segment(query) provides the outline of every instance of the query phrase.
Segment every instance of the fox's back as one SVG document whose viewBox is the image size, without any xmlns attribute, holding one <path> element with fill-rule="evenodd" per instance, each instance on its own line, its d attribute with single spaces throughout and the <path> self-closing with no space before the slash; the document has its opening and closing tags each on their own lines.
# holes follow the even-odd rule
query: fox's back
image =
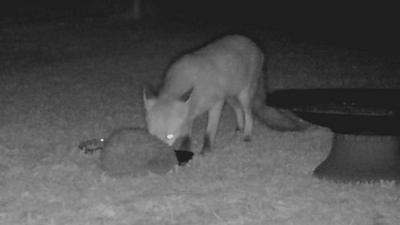
<svg viewBox="0 0 400 225">
<path fill-rule="evenodd" d="M 166 96 L 176 97 L 194 87 L 193 96 L 194 100 L 198 97 L 199 101 L 210 102 L 211 99 L 224 98 L 235 95 L 252 83 L 256 83 L 261 72 L 263 61 L 263 53 L 255 43 L 246 37 L 238 35 L 230 35 L 215 41 L 192 53 L 185 55 L 173 64 L 167 72 L 165 82 L 160 94 Z"/>
</svg>

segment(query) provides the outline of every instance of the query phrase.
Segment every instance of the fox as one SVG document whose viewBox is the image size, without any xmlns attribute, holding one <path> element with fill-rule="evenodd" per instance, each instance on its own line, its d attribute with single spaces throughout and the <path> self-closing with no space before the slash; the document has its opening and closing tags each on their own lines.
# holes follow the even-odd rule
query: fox
<svg viewBox="0 0 400 225">
<path fill-rule="evenodd" d="M 236 118 L 236 131 L 243 133 L 243 140 L 247 142 L 251 140 L 254 119 L 253 115 L 260 118 L 269 127 L 279 130 L 299 130 L 301 126 L 297 117 L 292 113 L 267 106 L 265 102 L 267 93 L 264 83 L 264 53 L 256 43 L 246 36 L 238 34 L 230 34 L 217 39 L 194 51 L 185 54 L 170 64 L 166 71 L 163 83 L 157 93 L 148 85 L 143 88 L 143 99 L 145 111 L 145 118 L 148 131 L 172 147 L 181 139 L 180 148 L 190 150 L 193 121 L 204 113 L 208 112 L 208 121 L 200 154 L 211 152 L 214 147 L 216 135 L 223 107 L 226 103 L 233 108 Z"/>
</svg>

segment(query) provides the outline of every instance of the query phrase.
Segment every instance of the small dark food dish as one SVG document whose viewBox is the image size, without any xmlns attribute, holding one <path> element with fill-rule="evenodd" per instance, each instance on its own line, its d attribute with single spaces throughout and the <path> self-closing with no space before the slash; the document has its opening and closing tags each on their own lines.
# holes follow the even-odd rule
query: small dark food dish
<svg viewBox="0 0 400 225">
<path fill-rule="evenodd" d="M 182 166 L 189 162 L 192 158 L 194 154 L 193 152 L 185 150 L 175 150 L 175 154 L 180 166 Z"/>
</svg>

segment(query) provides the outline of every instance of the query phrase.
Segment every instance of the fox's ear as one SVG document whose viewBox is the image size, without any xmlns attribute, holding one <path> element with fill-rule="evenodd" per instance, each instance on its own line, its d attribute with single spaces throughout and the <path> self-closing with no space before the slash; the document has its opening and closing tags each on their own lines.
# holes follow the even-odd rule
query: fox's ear
<svg viewBox="0 0 400 225">
<path fill-rule="evenodd" d="M 149 84 L 145 84 L 143 87 L 143 99 L 150 99 L 157 98 L 158 96 L 158 92 L 157 90 L 153 85 Z"/>
<path fill-rule="evenodd" d="M 156 100 L 156 93 L 150 85 L 146 85 L 143 87 L 143 91 L 142 95 L 144 104 L 146 110 L 149 110 L 155 104 Z"/>
<path fill-rule="evenodd" d="M 179 99 L 179 100 L 183 102 L 187 102 L 189 101 L 194 88 L 193 87 L 191 88 L 180 96 Z"/>
<path fill-rule="evenodd" d="M 143 98 L 150 99 L 152 99 L 157 98 L 158 94 L 157 90 L 156 89 L 156 88 L 149 84 L 145 84 L 143 87 Z"/>
</svg>

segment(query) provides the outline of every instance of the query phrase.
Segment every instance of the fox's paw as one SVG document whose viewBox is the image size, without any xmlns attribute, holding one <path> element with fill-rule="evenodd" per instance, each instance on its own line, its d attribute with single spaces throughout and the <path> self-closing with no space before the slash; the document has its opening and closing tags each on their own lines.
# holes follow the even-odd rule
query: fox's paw
<svg viewBox="0 0 400 225">
<path fill-rule="evenodd" d="M 100 138 L 101 139 L 92 139 L 80 142 L 78 148 L 86 154 L 92 154 L 97 151 L 100 150 L 102 150 L 104 146 L 104 139 Z"/>
</svg>

